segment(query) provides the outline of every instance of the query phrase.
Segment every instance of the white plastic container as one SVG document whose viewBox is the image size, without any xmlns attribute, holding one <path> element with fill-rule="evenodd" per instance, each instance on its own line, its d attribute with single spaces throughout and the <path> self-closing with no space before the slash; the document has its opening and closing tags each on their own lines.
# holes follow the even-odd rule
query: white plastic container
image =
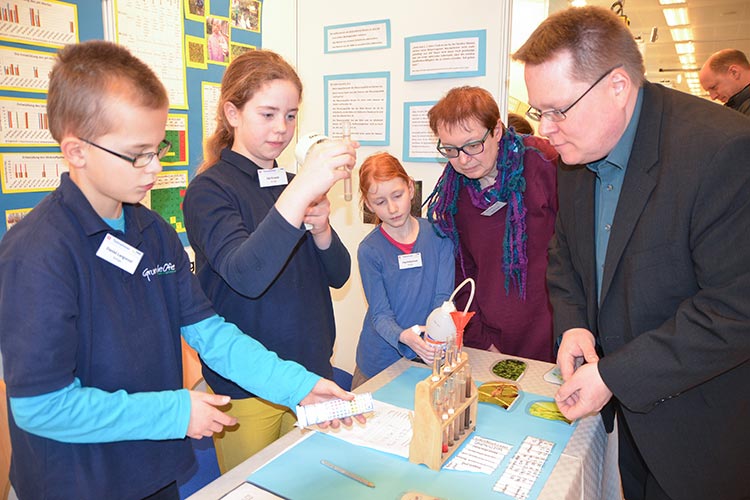
<svg viewBox="0 0 750 500">
<path fill-rule="evenodd" d="M 454 303 L 450 300 L 445 302 L 439 307 L 434 309 L 427 318 L 426 323 L 425 342 L 435 349 L 439 348 L 444 350 L 447 342 L 451 339 L 455 340 L 456 332 L 456 328 L 450 312 L 456 311 Z"/>
</svg>

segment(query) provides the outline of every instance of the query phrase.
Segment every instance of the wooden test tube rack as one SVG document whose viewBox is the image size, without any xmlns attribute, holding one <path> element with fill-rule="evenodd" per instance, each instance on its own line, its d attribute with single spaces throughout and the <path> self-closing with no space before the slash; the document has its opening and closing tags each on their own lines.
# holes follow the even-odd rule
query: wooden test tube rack
<svg viewBox="0 0 750 500">
<path fill-rule="evenodd" d="M 434 396 L 437 388 L 443 387 L 447 380 L 462 370 L 466 373 L 470 373 L 467 353 L 461 352 L 460 360 L 448 373 L 442 370 L 438 380 L 433 380 L 432 374 L 416 385 L 413 426 L 413 434 L 409 450 L 409 459 L 411 463 L 424 464 L 434 470 L 440 470 L 445 462 L 476 428 L 478 393 L 476 385 L 469 378 L 470 396 L 461 403 L 455 406 L 454 413 L 444 420 L 437 410 Z M 449 447 L 447 452 L 443 454 L 443 436 L 446 428 L 452 425 L 455 420 L 465 413 L 469 409 L 470 425 Z"/>
</svg>

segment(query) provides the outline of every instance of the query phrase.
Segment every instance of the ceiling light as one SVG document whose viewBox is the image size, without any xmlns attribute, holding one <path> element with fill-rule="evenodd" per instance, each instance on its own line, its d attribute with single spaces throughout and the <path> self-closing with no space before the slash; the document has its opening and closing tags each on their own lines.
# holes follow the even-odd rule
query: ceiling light
<svg viewBox="0 0 750 500">
<path fill-rule="evenodd" d="M 692 41 L 688 42 L 675 43 L 675 49 L 678 55 L 691 54 L 695 54 L 695 49 L 694 45 Z"/>
<path fill-rule="evenodd" d="M 686 0 L 659 0 L 659 3 L 662 5 L 668 5 L 677 4 L 681 4 L 686 2 Z"/>
<path fill-rule="evenodd" d="M 682 55 L 678 56 L 681 64 L 684 69 L 695 66 L 696 62 L 696 59 L 694 54 L 690 53 Z"/>
<path fill-rule="evenodd" d="M 693 35 L 692 28 L 686 27 L 679 28 L 671 28 L 670 31 L 673 41 L 678 42 L 688 41 L 694 39 Z"/>
<path fill-rule="evenodd" d="M 667 25 L 671 27 L 676 26 L 686 25 L 690 24 L 689 22 L 687 8 L 685 7 L 678 8 L 669 8 L 663 9 L 663 12 Z"/>
<path fill-rule="evenodd" d="M 572 0 L 570 3 L 572 7 L 583 7 L 587 5 L 587 1 L 585 0 Z"/>
</svg>

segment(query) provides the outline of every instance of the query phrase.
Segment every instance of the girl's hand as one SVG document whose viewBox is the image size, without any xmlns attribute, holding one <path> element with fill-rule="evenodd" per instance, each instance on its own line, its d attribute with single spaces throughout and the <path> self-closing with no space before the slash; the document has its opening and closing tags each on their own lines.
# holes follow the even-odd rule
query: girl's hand
<svg viewBox="0 0 750 500">
<path fill-rule="evenodd" d="M 354 399 L 354 394 L 346 391 L 330 380 L 324 379 L 320 379 L 316 384 L 308 395 L 300 401 L 300 405 L 312 404 L 321 402 L 336 398 L 350 401 Z M 342 423 L 346 426 L 351 426 L 353 422 L 352 417 L 345 417 L 342 419 L 336 419 L 318 424 L 319 427 L 325 429 L 330 425 L 334 429 L 339 427 Z M 366 424 L 366 417 L 361 414 L 353 417 L 355 419 L 362 424 Z"/>
<path fill-rule="evenodd" d="M 425 331 L 426 327 L 425 326 L 415 325 L 415 326 L 405 330 L 399 335 L 399 341 L 407 345 L 427 363 L 432 363 L 435 355 L 434 348 L 428 344 L 421 338 L 420 333 Z"/>
<path fill-rule="evenodd" d="M 316 235 L 327 231 L 329 227 L 330 203 L 326 195 L 322 195 L 309 205 L 305 213 L 305 216 L 303 222 L 312 226 L 309 230 L 311 234 Z"/>
<path fill-rule="evenodd" d="M 356 162 L 356 150 L 359 146 L 359 142 L 329 139 L 313 146 L 308 153 L 304 163 L 301 167 L 297 177 L 301 177 L 311 193 L 316 197 L 327 193 L 334 183 L 342 179 L 349 178 Z"/>
<path fill-rule="evenodd" d="M 277 210 L 292 226 L 299 227 L 303 221 L 311 204 L 326 194 L 335 182 L 345 178 L 349 178 L 356 161 L 356 149 L 360 146 L 357 141 L 327 140 L 312 147 L 298 173 L 292 181 L 281 194 L 275 205 Z"/>
<path fill-rule="evenodd" d="M 306 210 L 303 222 L 312 226 L 308 231 L 312 235 L 316 246 L 321 250 L 325 250 L 329 248 L 333 240 L 331 227 L 329 222 L 330 208 L 330 202 L 327 196 L 323 195 L 310 205 Z"/>
</svg>

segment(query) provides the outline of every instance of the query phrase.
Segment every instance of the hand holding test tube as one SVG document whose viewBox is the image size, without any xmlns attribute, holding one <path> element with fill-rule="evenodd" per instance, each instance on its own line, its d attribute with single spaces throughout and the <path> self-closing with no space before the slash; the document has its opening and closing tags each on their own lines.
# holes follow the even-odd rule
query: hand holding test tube
<svg viewBox="0 0 750 500">
<path fill-rule="evenodd" d="M 344 144 L 349 148 L 357 149 L 359 146 L 359 142 L 351 140 L 351 126 L 349 121 L 341 121 L 342 131 L 342 138 L 334 140 L 320 133 L 312 133 L 300 137 L 295 148 L 295 155 L 299 165 L 307 164 L 308 154 L 315 156 L 311 153 L 314 148 L 317 154 L 324 150 L 333 151 L 336 149 L 336 144 L 340 145 Z M 356 156 L 352 154 L 350 159 L 355 160 L 350 163 L 344 164 L 337 160 L 338 166 L 333 168 L 339 172 L 336 176 L 339 180 L 344 178 L 344 197 L 346 201 L 352 201 L 352 194 L 351 173 L 356 160 Z M 340 154 L 339 158 L 343 158 L 344 154 Z M 299 172 L 303 172 L 302 168 Z"/>
</svg>

